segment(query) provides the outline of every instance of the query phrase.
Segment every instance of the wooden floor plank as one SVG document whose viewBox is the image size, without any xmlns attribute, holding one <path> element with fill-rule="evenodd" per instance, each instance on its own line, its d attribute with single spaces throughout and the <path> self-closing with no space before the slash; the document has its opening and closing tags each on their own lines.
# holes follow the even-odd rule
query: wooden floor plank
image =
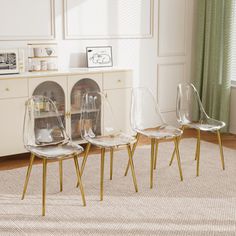
<svg viewBox="0 0 236 236">
<path fill-rule="evenodd" d="M 3 170 L 8 170 L 18 168 L 20 168 L 28 165 L 29 161 L 29 153 L 25 153 L 25 154 L 14 155 L 12 156 L 0 157 L 0 171 Z M 230 134 L 222 134 L 222 140 L 223 146 L 236 150 L 236 135 Z M 217 144 L 217 137 L 215 133 L 207 132 L 201 132 L 201 139 L 205 141 L 211 142 Z M 196 131 L 191 129 L 188 129 L 184 131 L 183 138 L 191 138 L 196 137 Z M 140 141 L 138 145 L 141 145 L 150 144 L 150 139 L 141 136 Z M 91 154 L 101 153 L 99 149 L 95 147 L 92 147 L 90 153 Z M 34 164 L 38 164 L 42 163 L 42 160 L 38 158 L 35 158 L 35 160 Z M 82 157 L 82 153 L 80 156 Z"/>
</svg>

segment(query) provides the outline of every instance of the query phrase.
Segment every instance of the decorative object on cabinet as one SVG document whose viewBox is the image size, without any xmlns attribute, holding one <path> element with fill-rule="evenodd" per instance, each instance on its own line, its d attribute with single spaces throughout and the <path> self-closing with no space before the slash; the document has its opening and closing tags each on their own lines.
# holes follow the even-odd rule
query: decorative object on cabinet
<svg viewBox="0 0 236 236">
<path fill-rule="evenodd" d="M 18 56 L 19 52 L 18 49 L 0 49 L 0 74 L 12 74 L 19 73 L 19 61 Z"/>
<path fill-rule="evenodd" d="M 88 66 L 89 68 L 102 67 L 111 67 L 113 66 L 112 53 L 112 47 L 110 46 L 99 46 L 95 47 L 87 47 L 86 50 L 86 54 Z"/>
<path fill-rule="evenodd" d="M 57 48 L 57 44 L 55 43 L 39 43 L 37 44 L 31 43 L 28 44 L 29 52 L 28 60 L 29 66 L 29 71 L 57 71 L 58 69 L 58 63 L 57 56 L 58 58 Z"/>
<path fill-rule="evenodd" d="M 34 160 L 35 156 L 41 158 L 43 161 L 43 174 L 42 205 L 42 215 L 45 216 L 46 188 L 47 162 L 49 160 L 59 160 L 60 185 L 60 191 L 64 190 L 63 189 L 63 165 L 62 160 L 73 157 L 75 165 L 77 176 L 78 185 L 80 188 L 84 207 L 86 205 L 84 193 L 79 166 L 78 159 L 78 155 L 83 151 L 82 147 L 76 144 L 72 143 L 69 137 L 66 132 L 60 116 L 55 105 L 52 100 L 46 97 L 42 96 L 33 96 L 27 100 L 26 105 L 25 111 L 23 135 L 25 148 L 31 153 L 30 161 L 27 172 L 22 196 L 22 200 L 24 199 L 28 184 L 32 167 Z M 45 117 L 45 112 L 41 105 L 47 103 L 49 108 L 48 113 L 52 115 L 51 117 Z"/>
<path fill-rule="evenodd" d="M 71 93 L 71 132 L 72 140 L 77 140 L 81 139 L 80 126 L 81 107 L 82 102 L 82 98 L 85 93 L 90 91 L 99 92 L 101 91 L 101 89 L 96 81 L 93 80 L 88 78 L 86 78 L 79 80 L 73 87 Z M 98 122 L 100 123 L 97 127 L 97 133 L 101 133 L 101 116 L 100 115 Z M 95 104 L 96 98 L 94 97 L 90 98 L 89 98 L 91 102 L 91 98 Z M 96 111 L 96 108 L 94 104 L 93 111 Z"/>
</svg>

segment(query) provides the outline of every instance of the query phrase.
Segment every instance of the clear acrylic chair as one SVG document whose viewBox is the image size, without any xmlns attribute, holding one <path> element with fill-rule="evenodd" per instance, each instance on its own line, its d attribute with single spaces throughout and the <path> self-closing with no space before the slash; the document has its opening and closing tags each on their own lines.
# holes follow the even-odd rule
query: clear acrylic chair
<svg viewBox="0 0 236 236">
<path fill-rule="evenodd" d="M 62 160 L 64 159 L 73 157 L 75 164 L 78 181 L 81 193 L 84 206 L 86 205 L 83 187 L 81 179 L 78 161 L 78 156 L 84 149 L 80 146 L 71 142 L 66 132 L 60 115 L 64 115 L 59 113 L 55 105 L 52 100 L 46 97 L 42 96 L 33 96 L 26 101 L 26 105 L 24 121 L 24 143 L 25 147 L 31 154 L 30 161 L 27 172 L 23 191 L 22 200 L 24 199 L 31 171 L 35 156 L 43 159 L 43 177 L 42 200 L 42 215 L 45 215 L 46 182 L 47 164 L 48 160 L 59 160 L 60 190 L 61 192 L 63 187 L 62 185 L 63 183 L 62 175 L 63 176 L 62 164 Z"/>
<path fill-rule="evenodd" d="M 115 148 L 122 146 L 126 146 L 127 148 L 129 159 L 129 163 L 131 167 L 133 181 L 136 193 L 138 189 L 135 173 L 134 166 L 131 153 L 131 144 L 135 143 L 136 139 L 130 135 L 122 133 L 117 127 L 110 103 L 104 94 L 99 92 L 88 92 L 83 95 L 82 104 L 82 112 L 80 122 L 80 127 L 81 137 L 88 142 L 85 152 L 84 158 L 82 164 L 81 171 L 81 175 L 83 174 L 88 155 L 89 150 L 91 145 L 95 145 L 101 149 L 101 162 L 100 185 L 100 200 L 103 201 L 104 177 L 104 166 L 105 150 L 108 149 L 110 150 L 110 179 L 112 179 L 113 159 L 113 153 Z M 104 124 L 101 123 L 101 119 L 102 115 L 104 118 Z"/>
<path fill-rule="evenodd" d="M 178 85 L 177 90 L 177 101 L 176 105 L 177 119 L 183 131 L 186 128 L 192 128 L 197 130 L 197 142 L 195 156 L 195 160 L 197 160 L 197 168 L 196 175 L 199 176 L 200 152 L 200 131 L 209 131 L 216 132 L 219 144 L 221 160 L 223 170 L 225 169 L 224 158 L 221 138 L 220 133 L 220 129 L 224 127 L 225 123 L 221 121 L 216 120 L 209 117 L 206 113 L 201 102 L 198 92 L 193 84 L 187 83 L 183 83 Z M 175 149 L 170 162 L 171 166 L 175 153 Z"/>
<path fill-rule="evenodd" d="M 131 118 L 131 124 L 132 128 L 137 134 L 137 141 L 141 134 L 151 139 L 151 153 L 150 176 L 150 188 L 154 187 L 153 186 L 153 170 L 156 169 L 158 145 L 161 140 L 165 140 L 174 141 L 177 157 L 179 171 L 181 182 L 183 179 L 181 164 L 179 152 L 178 141 L 178 137 L 182 136 L 182 131 L 179 129 L 169 125 L 165 122 L 161 114 L 157 103 L 154 97 L 148 88 L 140 87 L 132 89 L 132 93 Z M 129 168 L 129 164 L 128 163 L 125 174 L 126 176 Z M 132 150 L 132 154 L 134 153 L 135 145 Z"/>
</svg>

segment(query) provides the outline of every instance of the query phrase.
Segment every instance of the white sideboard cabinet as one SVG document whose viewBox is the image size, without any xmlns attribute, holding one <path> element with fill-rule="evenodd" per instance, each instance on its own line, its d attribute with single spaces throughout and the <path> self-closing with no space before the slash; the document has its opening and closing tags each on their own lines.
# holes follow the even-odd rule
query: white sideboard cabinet
<svg viewBox="0 0 236 236">
<path fill-rule="evenodd" d="M 51 98 L 56 104 L 66 129 L 74 142 L 84 143 L 80 136 L 79 127 L 80 112 L 82 96 L 85 91 L 94 91 L 103 92 L 108 98 L 111 104 L 119 129 L 125 132 L 130 132 L 130 110 L 132 79 L 132 71 L 125 69 L 95 69 L 79 68 L 66 71 L 62 71 L 46 73 L 25 73 L 17 75 L 1 75 L 0 78 L 0 129 L 2 134 L 0 137 L 0 157 L 10 155 L 22 153 L 26 152 L 23 143 L 23 126 L 25 106 L 25 101 L 33 95 L 43 95 Z M 100 123 L 98 133 L 103 133 L 103 128 L 108 118 L 106 111 L 101 110 Z"/>
</svg>

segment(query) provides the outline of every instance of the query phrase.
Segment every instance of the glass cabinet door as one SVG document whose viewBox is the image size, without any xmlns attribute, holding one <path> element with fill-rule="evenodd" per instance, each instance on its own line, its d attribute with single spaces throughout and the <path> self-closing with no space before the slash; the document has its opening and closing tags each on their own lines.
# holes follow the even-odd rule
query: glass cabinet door
<svg viewBox="0 0 236 236">
<path fill-rule="evenodd" d="M 65 121 L 65 94 L 61 86 L 55 82 L 51 81 L 45 81 L 37 86 L 34 91 L 32 95 L 42 95 L 49 98 L 53 101 L 56 106 L 63 123 L 64 127 L 65 127 L 66 122 Z M 36 126 L 40 126 L 40 124 L 46 123 L 41 119 L 47 119 L 47 126 L 49 127 L 41 127 L 42 129 L 46 128 L 50 129 L 54 129 L 53 128 L 54 119 L 56 119 L 55 113 L 52 112 L 50 108 L 48 103 L 47 103 L 43 101 L 39 103 L 38 108 L 40 112 L 40 117 L 38 117 Z"/>
<path fill-rule="evenodd" d="M 71 134 L 72 140 L 79 140 L 81 139 L 80 128 L 80 119 L 82 104 L 82 99 L 86 92 L 90 92 L 94 91 L 96 92 L 100 92 L 99 86 L 98 85 L 94 80 L 86 78 L 87 79 L 82 79 L 77 82 L 73 87 L 71 93 Z M 88 99 L 90 104 L 91 104 L 91 109 L 90 107 L 89 112 L 91 112 L 90 119 L 87 120 L 88 125 L 91 123 L 92 119 L 99 119 L 99 124 L 96 129 L 96 133 L 97 135 L 101 134 L 101 104 L 97 97 L 95 96 L 89 96 L 89 97 L 85 99 Z"/>
</svg>

